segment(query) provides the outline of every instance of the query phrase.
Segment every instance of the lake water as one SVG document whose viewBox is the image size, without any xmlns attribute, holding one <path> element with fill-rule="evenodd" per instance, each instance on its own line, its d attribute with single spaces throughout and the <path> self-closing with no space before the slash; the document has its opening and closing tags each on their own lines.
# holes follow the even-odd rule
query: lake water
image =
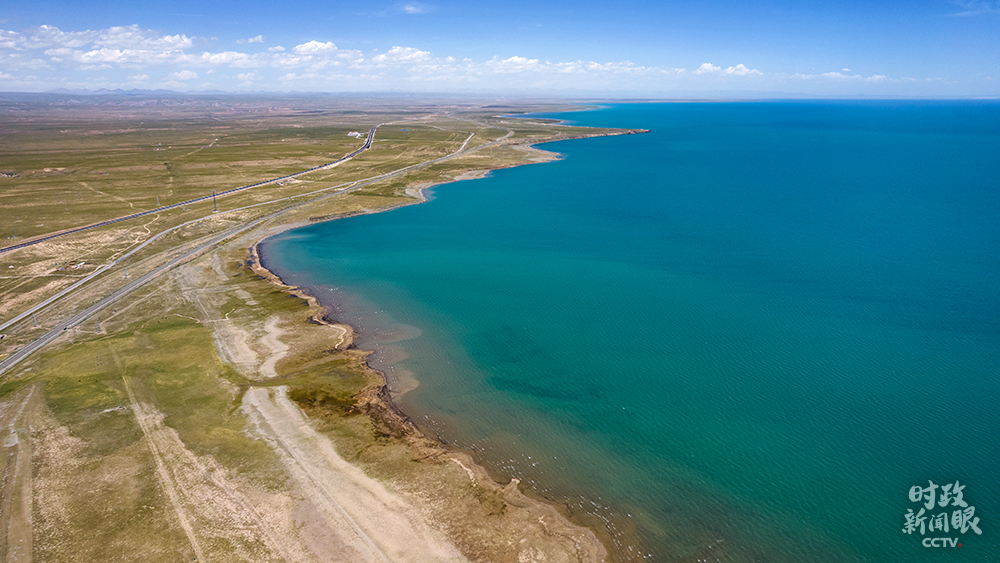
<svg viewBox="0 0 1000 563">
<path fill-rule="evenodd" d="M 516 477 L 539 494 L 566 503 L 576 517 L 609 533 L 620 559 L 666 561 L 993 561 L 1000 549 L 1000 200 L 1000 104 L 993 102 L 872 102 L 624 104 L 558 116 L 584 125 L 647 128 L 648 134 L 557 142 L 539 147 L 565 155 L 561 161 L 493 172 L 489 178 L 440 186 L 427 204 L 310 226 L 271 238 L 263 247 L 266 263 L 290 283 L 307 285 L 344 320 L 360 328 L 359 347 L 378 350 L 373 362 L 389 376 L 405 412 L 452 444 L 473 450 L 498 478 Z M 903 533 L 906 510 L 924 508 L 908 498 L 911 486 L 959 482 L 979 529 Z M 923 547 L 922 538 L 958 538 L 962 548 Z M 930 515 L 953 511 L 935 506 Z"/>
</svg>

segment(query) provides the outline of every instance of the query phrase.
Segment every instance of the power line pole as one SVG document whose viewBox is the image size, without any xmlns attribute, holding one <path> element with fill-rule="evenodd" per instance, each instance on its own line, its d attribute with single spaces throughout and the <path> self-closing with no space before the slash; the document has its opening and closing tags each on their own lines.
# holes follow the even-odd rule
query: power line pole
<svg viewBox="0 0 1000 563">
<path fill-rule="evenodd" d="M 37 328 L 39 327 L 34 311 L 32 314 L 33 326 L 33 328 Z"/>
<path fill-rule="evenodd" d="M 160 207 L 160 203 L 158 195 L 157 197 L 156 195 L 157 207 Z"/>
<path fill-rule="evenodd" d="M 214 189 L 213 191 L 213 212 L 218 212 L 216 201 L 216 193 Z"/>
</svg>

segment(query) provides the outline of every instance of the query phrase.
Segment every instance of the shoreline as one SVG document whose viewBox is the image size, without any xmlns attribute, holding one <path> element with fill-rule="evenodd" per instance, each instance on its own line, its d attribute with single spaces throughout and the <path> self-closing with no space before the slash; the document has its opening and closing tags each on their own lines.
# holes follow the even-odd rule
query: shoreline
<svg viewBox="0 0 1000 563">
<path fill-rule="evenodd" d="M 473 487 L 481 486 L 487 490 L 500 496 L 509 504 L 522 508 L 534 509 L 549 535 L 576 536 L 579 530 L 585 530 L 593 544 L 576 541 L 578 559 L 581 563 L 611 561 L 611 536 L 606 532 L 571 517 L 568 505 L 549 499 L 530 489 L 521 491 L 519 478 L 512 478 L 505 485 L 479 461 L 476 453 L 450 445 L 415 423 L 393 400 L 385 373 L 371 365 L 368 360 L 373 351 L 361 350 L 366 354 L 363 363 L 373 380 L 359 390 L 357 409 L 370 419 L 378 431 L 400 440 L 411 449 L 414 460 L 420 462 L 450 461 L 460 466 L 468 475 Z M 262 242 L 278 233 L 273 233 L 256 242 L 249 250 L 251 257 L 250 268 L 260 277 L 287 292 L 306 301 L 309 307 L 310 321 L 333 327 L 348 327 L 351 340 L 341 347 L 337 346 L 337 351 L 353 348 L 355 331 L 351 325 L 334 321 L 327 316 L 329 309 L 306 288 L 287 284 L 263 262 L 259 248 Z"/>
<path fill-rule="evenodd" d="M 414 437 L 425 438 L 409 417 L 399 409 L 391 399 L 385 374 L 369 365 L 367 357 L 372 352 L 366 350 L 365 366 L 377 377 L 374 385 L 369 384 L 360 390 L 359 408 L 374 419 L 376 423 L 390 430 L 394 436 L 407 440 Z M 275 285 L 288 293 L 306 301 L 309 308 L 309 321 L 336 328 L 346 327 L 345 332 L 335 350 L 340 351 L 352 348 L 354 343 L 355 328 L 348 324 L 333 321 L 328 317 L 329 309 L 305 287 L 286 284 L 284 280 L 265 265 L 262 259 L 259 248 L 265 240 L 279 233 L 274 233 L 258 241 L 249 248 L 251 269 L 263 279 Z M 295 225 L 291 228 L 297 228 L 302 225 Z"/>
<path fill-rule="evenodd" d="M 359 391 L 358 409 L 381 431 L 403 441 L 414 450 L 414 460 L 429 461 L 447 458 L 461 466 L 469 474 L 474 486 L 479 483 L 503 495 L 506 500 L 516 506 L 533 506 L 562 520 L 564 527 L 586 529 L 600 550 L 586 550 L 589 555 L 585 560 L 599 561 L 614 560 L 615 544 L 607 530 L 597 528 L 572 516 L 568 506 L 558 501 L 549 499 L 530 489 L 523 491 L 519 488 L 520 480 L 513 478 L 505 485 L 479 462 L 475 453 L 449 445 L 432 433 L 419 427 L 393 400 L 385 373 L 371 365 L 368 359 L 374 351 L 365 349 L 364 364 L 374 380 Z M 354 348 L 356 333 L 355 327 L 329 318 L 330 308 L 305 287 L 290 285 L 268 267 L 260 248 L 270 237 L 311 224 L 370 214 L 380 213 L 430 201 L 423 191 L 442 185 L 461 181 L 485 178 L 493 171 L 511 167 L 560 160 L 562 154 L 535 148 L 539 144 L 574 139 L 635 134 L 649 132 L 644 129 L 626 129 L 577 137 L 561 134 L 544 139 L 510 143 L 513 148 L 532 154 L 527 162 L 511 166 L 467 171 L 450 180 L 405 188 L 405 194 L 414 197 L 414 201 L 362 212 L 311 217 L 307 221 L 283 225 L 256 241 L 248 250 L 250 267 L 258 276 L 287 292 L 306 301 L 309 308 L 309 321 L 344 330 L 344 335 L 335 350 L 339 351 Z"/>
</svg>

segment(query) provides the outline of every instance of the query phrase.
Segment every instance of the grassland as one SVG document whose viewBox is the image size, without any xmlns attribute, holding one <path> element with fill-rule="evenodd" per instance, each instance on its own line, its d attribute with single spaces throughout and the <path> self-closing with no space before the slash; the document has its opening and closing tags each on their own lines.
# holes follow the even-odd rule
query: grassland
<svg viewBox="0 0 1000 563">
<path fill-rule="evenodd" d="M 366 352 L 351 348 L 351 327 L 334 324 L 308 295 L 266 279 L 247 250 L 264 236 L 308 222 L 377 211 L 420 201 L 420 188 L 487 170 L 541 161 L 553 156 L 528 147 L 541 140 L 618 133 L 496 117 L 496 113 L 560 108 L 538 104 L 501 108 L 435 100 L 347 100 L 339 98 L 41 98 L 0 101 L 0 173 L 0 244 L 110 219 L 167 204 L 295 172 L 336 160 L 363 143 L 346 135 L 381 123 L 371 149 L 339 166 L 220 198 L 217 211 L 201 203 L 67 236 L 0 255 L 0 324 L 30 310 L 33 314 L 0 330 L 0 360 L 145 272 L 162 274 L 62 333 L 60 338 L 0 375 L 0 423 L 11 429 L 5 455 L 0 455 L 3 552 L 11 560 L 296 560 L 366 559 L 370 549 L 396 560 L 559 561 L 600 559 L 605 553 L 590 531 L 571 525 L 551 506 L 525 499 L 514 484 L 501 488 L 461 452 L 449 452 L 423 436 L 389 401 L 382 376 L 366 366 Z M 352 529 L 336 511 L 351 513 L 351 499 L 325 493 L 337 479 L 346 479 L 370 505 L 384 506 L 385 517 L 400 519 L 398 537 L 382 537 L 357 515 Z M 92 279 L 43 308 L 39 304 L 92 274 Z M 356 475 L 338 464 L 341 457 L 365 472 Z M 309 416 L 307 426 L 287 424 L 302 412 Z M 190 255 L 190 259 L 167 269 L 170 259 Z M 301 411 L 281 406 L 286 395 Z"/>
</svg>

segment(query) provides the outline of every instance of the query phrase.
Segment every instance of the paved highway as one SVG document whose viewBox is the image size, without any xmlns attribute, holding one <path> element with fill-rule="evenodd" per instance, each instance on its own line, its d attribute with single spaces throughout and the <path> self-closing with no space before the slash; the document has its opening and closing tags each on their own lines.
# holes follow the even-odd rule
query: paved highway
<svg viewBox="0 0 1000 563">
<path fill-rule="evenodd" d="M 312 172 L 347 161 L 370 148 L 376 130 L 381 124 L 372 127 L 364 145 L 351 153 L 335 161 L 302 171 L 265 181 L 243 186 L 174 204 L 93 224 L 54 233 L 9 246 L 0 249 L 1 254 L 36 244 L 59 237 L 144 216 L 227 195 L 244 190 L 271 184 Z"/>
<path fill-rule="evenodd" d="M 162 264 L 101 299 L 86 309 L 63 321 L 41 337 L 22 347 L 0 362 L 0 375 L 38 349 L 59 337 L 67 330 L 83 321 L 120 298 L 143 286 L 150 281 L 178 264 L 190 259 L 211 248 L 220 242 L 243 231 L 254 227 L 280 213 L 278 212 L 226 231 L 206 242 L 199 245 L 191 251 Z"/>
<path fill-rule="evenodd" d="M 513 131 L 508 129 L 506 135 L 491 142 L 466 150 L 468 144 L 474 136 L 472 132 L 459 149 L 448 155 L 348 184 L 327 188 L 313 192 L 252 205 L 241 209 L 276 203 L 283 200 L 296 199 L 325 192 L 329 193 L 274 212 L 245 224 L 226 230 L 188 252 L 164 263 L 113 292 L 82 311 L 58 324 L 41 337 L 18 349 L 0 362 L 0 375 L 25 359 L 34 352 L 57 338 L 67 330 L 73 327 L 177 265 L 210 249 L 224 240 L 252 228 L 295 208 L 357 189 L 420 168 L 448 160 L 465 153 L 477 151 L 497 144 L 513 135 Z M 9 326 L 71 291 L 111 267 L 112 263 L 93 273 L 74 285 L 4 324 Z M 123 259 L 168 232 L 206 218 L 202 217 L 174 227 L 155 236 L 119 259 Z M 364 146 L 347 158 L 369 148 L 375 127 L 373 127 Z"/>
</svg>

